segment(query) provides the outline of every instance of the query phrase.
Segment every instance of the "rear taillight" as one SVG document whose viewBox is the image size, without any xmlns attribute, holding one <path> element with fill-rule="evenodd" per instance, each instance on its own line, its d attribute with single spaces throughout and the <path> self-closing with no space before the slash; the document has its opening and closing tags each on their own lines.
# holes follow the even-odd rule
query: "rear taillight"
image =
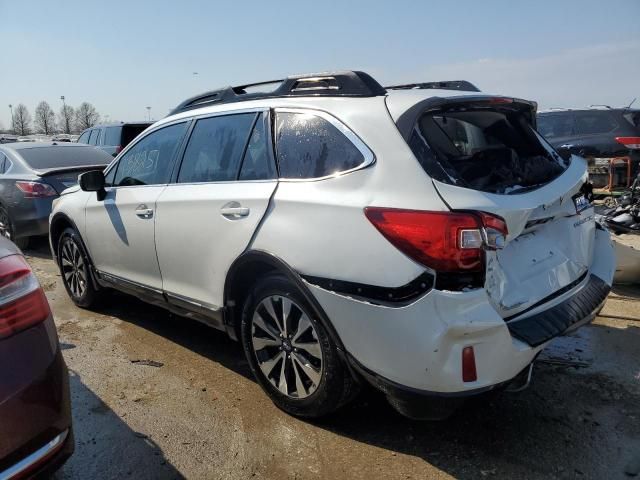
<svg viewBox="0 0 640 480">
<path fill-rule="evenodd" d="M 484 269 L 484 249 L 502 248 L 507 231 L 506 223 L 501 218 L 482 212 L 439 212 L 367 207 L 364 213 L 372 223 L 393 245 L 411 258 L 439 272 L 478 272 Z"/>
<path fill-rule="evenodd" d="M 40 198 L 44 197 L 57 196 L 57 192 L 53 187 L 48 184 L 39 182 L 27 181 L 16 181 L 16 185 L 23 193 L 25 198 Z"/>
<path fill-rule="evenodd" d="M 121 145 L 117 145 L 119 146 L 116 146 L 115 151 L 116 156 L 118 154 L 122 151 L 123 147 Z"/>
<path fill-rule="evenodd" d="M 623 144 L 626 148 L 631 149 L 640 149 L 640 137 L 616 137 L 615 139 L 618 143 Z"/>
<path fill-rule="evenodd" d="M 24 258 L 19 255 L 11 255 L 0 259 L 0 339 L 8 337 L 43 321 L 50 315 L 50 309 L 46 298 L 35 276 Z"/>
</svg>

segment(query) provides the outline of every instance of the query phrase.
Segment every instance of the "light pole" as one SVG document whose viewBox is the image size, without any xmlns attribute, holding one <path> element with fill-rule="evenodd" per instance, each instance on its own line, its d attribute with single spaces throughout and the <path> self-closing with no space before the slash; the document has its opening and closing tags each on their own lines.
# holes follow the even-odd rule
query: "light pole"
<svg viewBox="0 0 640 480">
<path fill-rule="evenodd" d="M 63 95 L 59 98 L 62 100 L 63 106 L 63 112 L 65 124 L 65 132 L 66 134 L 70 134 L 70 127 L 68 113 L 66 109 L 65 96 Z"/>
<path fill-rule="evenodd" d="M 150 112 L 151 110 L 151 106 L 147 106 L 146 108 L 148 112 L 148 119 L 150 122 L 151 118 Z"/>
<path fill-rule="evenodd" d="M 13 113 L 12 108 L 12 104 L 9 104 L 9 106 L 11 114 L 11 126 L 12 134 L 15 134 L 15 126 Z"/>
</svg>

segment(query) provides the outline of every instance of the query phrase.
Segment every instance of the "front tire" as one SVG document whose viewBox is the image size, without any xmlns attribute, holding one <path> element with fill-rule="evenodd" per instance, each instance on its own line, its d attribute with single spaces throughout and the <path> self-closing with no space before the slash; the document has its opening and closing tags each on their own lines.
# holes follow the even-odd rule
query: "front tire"
<svg viewBox="0 0 640 480">
<path fill-rule="evenodd" d="M 95 288 L 91 277 L 90 266 L 90 261 L 84 249 L 78 233 L 73 228 L 66 228 L 59 237 L 58 246 L 58 259 L 62 280 L 69 296 L 76 305 L 83 308 L 88 308 L 94 305 L 99 299 L 101 292 Z"/>
<path fill-rule="evenodd" d="M 343 363 L 335 344 L 303 295 L 293 283 L 281 274 L 271 274 L 259 280 L 244 303 L 241 325 L 241 337 L 246 356 L 251 369 L 259 384 L 279 408 L 290 414 L 301 417 L 316 418 L 333 412 L 352 398 L 357 391 L 357 384 Z"/>
</svg>

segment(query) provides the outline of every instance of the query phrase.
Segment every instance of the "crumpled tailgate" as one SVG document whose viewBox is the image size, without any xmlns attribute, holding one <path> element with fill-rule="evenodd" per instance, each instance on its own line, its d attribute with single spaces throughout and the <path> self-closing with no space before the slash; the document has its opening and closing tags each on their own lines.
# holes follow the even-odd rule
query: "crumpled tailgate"
<svg viewBox="0 0 640 480">
<path fill-rule="evenodd" d="M 456 186 L 433 180 L 437 190 L 452 210 L 474 210 L 488 212 L 502 217 L 509 228 L 504 249 L 486 252 L 486 275 L 485 288 L 495 308 L 505 319 L 523 312 L 566 287 L 570 288 L 584 278 L 593 262 L 594 252 L 595 225 L 593 208 L 589 207 L 578 213 L 574 202 L 587 178 L 587 166 L 584 158 L 573 156 L 567 170 L 553 181 L 535 190 L 508 195 L 495 194 Z"/>
</svg>

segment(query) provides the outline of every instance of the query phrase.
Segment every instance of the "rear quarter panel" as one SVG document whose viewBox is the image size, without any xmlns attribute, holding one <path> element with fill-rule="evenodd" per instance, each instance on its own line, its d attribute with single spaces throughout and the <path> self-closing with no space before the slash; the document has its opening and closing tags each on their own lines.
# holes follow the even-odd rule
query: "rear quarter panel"
<svg viewBox="0 0 640 480">
<path fill-rule="evenodd" d="M 416 278 L 425 268 L 411 260 L 390 244 L 364 216 L 364 207 L 371 206 L 432 210 L 446 210 L 430 180 L 419 165 L 392 120 L 381 97 L 376 98 L 342 101 L 334 99 L 322 103 L 322 107 L 349 127 L 369 148 L 375 155 L 375 162 L 370 166 L 344 175 L 316 181 L 280 181 L 269 210 L 250 248 L 266 251 L 282 259 L 300 273 L 328 278 L 389 287 L 401 286 Z"/>
</svg>

